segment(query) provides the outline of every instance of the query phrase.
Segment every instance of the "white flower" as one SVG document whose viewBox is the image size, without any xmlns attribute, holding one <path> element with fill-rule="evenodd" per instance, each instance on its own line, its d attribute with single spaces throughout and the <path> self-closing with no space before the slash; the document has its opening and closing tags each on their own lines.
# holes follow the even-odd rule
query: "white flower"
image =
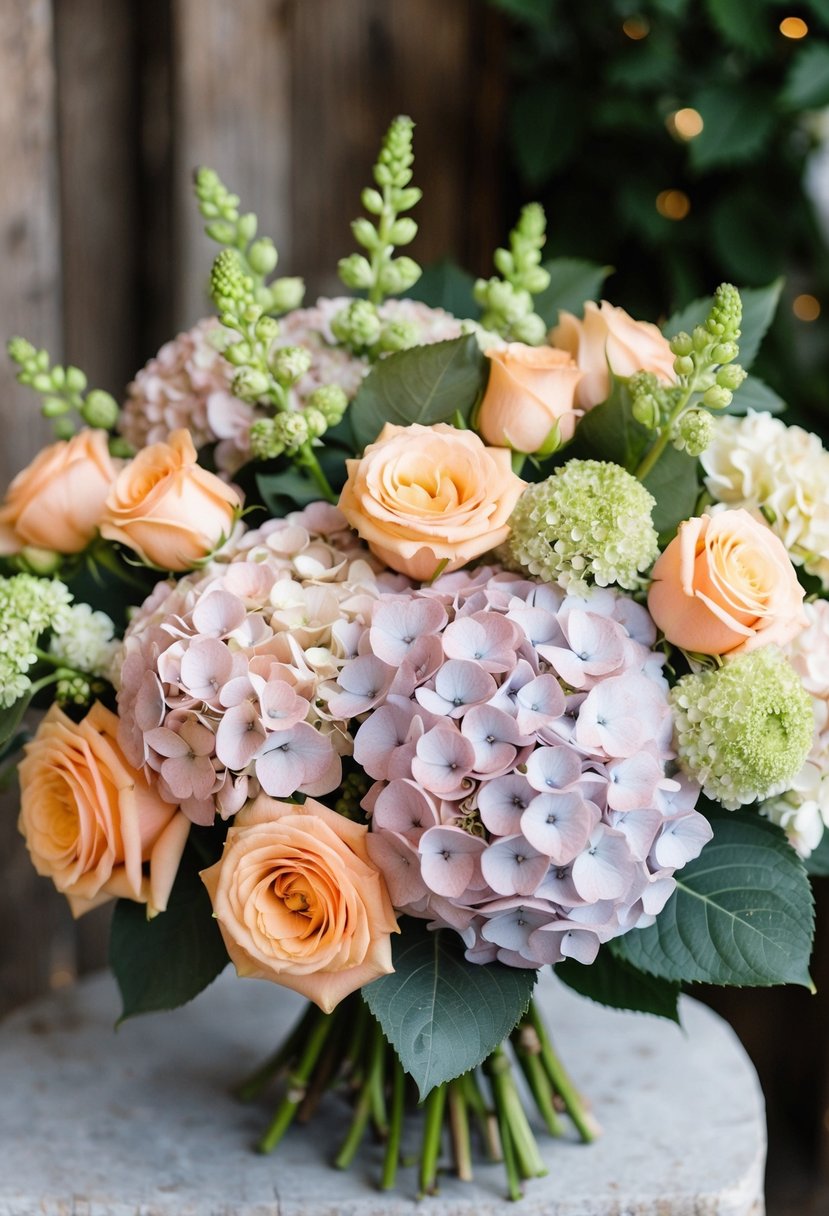
<svg viewBox="0 0 829 1216">
<path fill-rule="evenodd" d="M 829 453 L 823 447 L 818 437 L 797 426 L 789 426 L 765 412 L 750 412 L 744 417 L 725 416 L 717 419 L 713 442 L 701 456 L 708 490 L 719 502 L 762 512 L 787 549 L 792 561 L 820 579 L 825 589 L 829 589 Z"/>
<path fill-rule="evenodd" d="M 112 621 L 105 613 L 93 610 L 88 604 L 78 603 L 64 610 L 55 624 L 50 647 L 51 654 L 68 666 L 91 675 L 107 675 L 119 644 L 114 638 L 115 627 Z"/>
</svg>

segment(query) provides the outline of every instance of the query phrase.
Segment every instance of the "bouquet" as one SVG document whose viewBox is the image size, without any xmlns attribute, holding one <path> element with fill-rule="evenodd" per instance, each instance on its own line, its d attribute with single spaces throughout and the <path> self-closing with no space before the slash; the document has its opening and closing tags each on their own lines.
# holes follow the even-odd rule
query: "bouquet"
<svg viewBox="0 0 829 1216">
<path fill-rule="evenodd" d="M 384 139 L 340 275 L 349 294 L 303 308 L 301 280 L 275 277 L 277 251 L 213 171 L 199 170 L 194 187 L 208 235 L 221 246 L 209 278 L 215 313 L 163 347 L 128 387 L 123 405 L 19 337 L 8 350 L 58 435 L 11 484 L 0 512 L 0 737 L 9 762 L 22 746 L 20 828 L 35 867 L 69 898 L 74 915 L 115 899 L 110 956 L 127 1017 L 189 1001 L 225 967 L 296 991 L 310 1002 L 289 1038 L 239 1090 L 248 1100 L 273 1086 L 275 1112 L 259 1148 L 273 1150 L 295 1118 L 308 1119 L 327 1090 L 351 1106 L 335 1165 L 346 1168 L 370 1134 L 385 1143 L 382 1186 L 394 1187 L 407 1108 L 418 1108 L 420 1190 L 434 1192 L 445 1147 L 463 1179 L 479 1153 L 504 1162 L 510 1198 L 543 1169 L 536 1133 L 560 1135 L 567 1119 L 589 1141 L 599 1126 L 562 1065 L 532 991 L 539 968 L 551 966 L 566 985 L 609 1005 L 676 1018 L 679 989 L 690 984 L 807 984 L 814 915 L 808 874 L 826 871 L 829 854 L 829 457 L 816 437 L 773 416 L 783 403 L 747 371 L 773 313 L 779 287 L 741 292 L 726 283 L 658 328 L 602 300 L 603 269 L 571 259 L 542 260 L 546 217 L 527 205 L 486 281 L 446 266 L 424 272 L 400 250 L 416 236 L 411 120 L 396 118 Z M 31 736 L 24 715 L 31 704 L 44 710 Z"/>
</svg>

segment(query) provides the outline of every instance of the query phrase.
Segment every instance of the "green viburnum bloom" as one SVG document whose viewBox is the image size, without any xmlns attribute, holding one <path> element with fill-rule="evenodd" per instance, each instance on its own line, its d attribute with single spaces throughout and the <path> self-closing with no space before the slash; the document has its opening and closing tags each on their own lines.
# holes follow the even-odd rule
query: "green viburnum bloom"
<svg viewBox="0 0 829 1216">
<path fill-rule="evenodd" d="M 812 703 L 796 672 L 777 648 L 770 646 L 736 657 L 721 668 L 681 677 L 671 693 L 677 751 L 681 767 L 702 784 L 705 794 L 730 809 L 786 791 L 800 770 L 811 748 L 814 726 Z"/>
<path fill-rule="evenodd" d="M 601 461 L 572 459 L 543 482 L 527 486 L 511 516 L 510 558 L 537 577 L 581 594 L 592 582 L 604 587 L 613 584 L 632 591 L 642 586 L 642 576 L 658 555 L 658 538 L 650 516 L 655 500 L 639 481 L 619 465 Z"/>
<path fill-rule="evenodd" d="M 32 684 L 26 672 L 38 661 L 37 640 L 43 632 L 61 622 L 73 597 L 63 582 L 22 573 L 0 580 L 0 708 L 8 708 L 27 692 Z"/>
</svg>

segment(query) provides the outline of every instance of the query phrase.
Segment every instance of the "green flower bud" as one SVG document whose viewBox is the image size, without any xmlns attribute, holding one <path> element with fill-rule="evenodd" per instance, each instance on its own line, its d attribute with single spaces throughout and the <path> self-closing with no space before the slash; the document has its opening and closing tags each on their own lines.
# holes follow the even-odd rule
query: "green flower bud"
<svg viewBox="0 0 829 1216">
<path fill-rule="evenodd" d="M 412 218 L 404 217 L 395 221 L 390 230 L 389 239 L 395 246 L 401 246 L 409 244 L 417 234 L 418 228 L 416 223 Z"/>
<path fill-rule="evenodd" d="M 243 367 L 234 377 L 232 383 L 232 390 L 234 395 L 245 401 L 255 402 L 266 396 L 270 388 L 270 383 L 267 375 L 261 371 L 251 367 Z"/>
<path fill-rule="evenodd" d="M 248 250 L 247 257 L 251 269 L 258 274 L 265 276 L 271 274 L 276 267 L 278 259 L 278 254 L 273 242 L 270 238 L 264 237 L 253 242 Z"/>
<path fill-rule="evenodd" d="M 56 700 L 62 704 L 73 704 L 81 706 L 88 704 L 92 696 L 92 692 L 89 680 L 86 676 L 74 673 L 70 674 L 67 672 L 66 676 L 61 676 L 56 683 Z"/>
<path fill-rule="evenodd" d="M 380 238 L 377 231 L 372 223 L 367 219 L 362 217 L 352 221 L 351 226 L 352 232 L 356 240 L 360 245 L 369 250 L 374 250 L 380 245 Z"/>
<path fill-rule="evenodd" d="M 711 357 L 715 363 L 724 364 L 732 362 L 739 355 L 739 346 L 734 342 L 725 342 L 717 344 L 713 349 Z"/>
<path fill-rule="evenodd" d="M 69 417 L 63 417 L 57 419 L 54 424 L 54 430 L 56 437 L 60 440 L 65 441 L 71 439 L 75 433 L 75 426 Z"/>
<path fill-rule="evenodd" d="M 544 236 L 546 228 L 546 216 L 543 208 L 537 201 L 525 205 L 520 214 L 517 229 L 518 236 L 534 240 Z"/>
<path fill-rule="evenodd" d="M 332 323 L 332 331 L 339 342 L 360 348 L 373 346 L 380 334 L 381 324 L 376 308 L 366 300 L 354 300 L 334 316 Z"/>
<path fill-rule="evenodd" d="M 275 318 L 268 316 L 262 316 L 256 324 L 255 331 L 256 338 L 268 346 L 278 337 L 280 330 L 279 322 Z"/>
<path fill-rule="evenodd" d="M 550 273 L 538 265 L 524 272 L 522 279 L 525 289 L 532 294 L 536 295 L 545 291 L 550 283 Z"/>
<path fill-rule="evenodd" d="M 224 351 L 224 356 L 233 366 L 240 367 L 245 365 L 251 360 L 252 352 L 250 344 L 243 340 L 229 344 Z"/>
<path fill-rule="evenodd" d="M 355 290 L 366 289 L 372 285 L 373 279 L 373 273 L 370 263 L 363 255 L 353 254 L 345 258 L 339 259 L 338 268 L 339 277 L 346 286 Z"/>
<path fill-rule="evenodd" d="M 270 366 L 278 382 L 285 387 L 289 386 L 297 382 L 309 370 L 312 360 L 311 352 L 307 348 L 300 346 L 285 346 L 274 350 L 270 357 Z"/>
<path fill-rule="evenodd" d="M 112 456 L 117 458 L 128 459 L 132 458 L 135 454 L 134 450 L 127 440 L 119 436 L 115 436 L 110 438 L 108 443 L 109 451 Z"/>
<path fill-rule="evenodd" d="M 510 251 L 502 247 L 500 247 L 495 250 L 493 257 L 493 262 L 496 268 L 503 277 L 507 278 L 513 274 L 515 270 L 515 264 L 513 256 Z"/>
<path fill-rule="evenodd" d="M 703 404 L 710 409 L 723 409 L 730 405 L 733 396 L 730 391 L 715 384 L 707 389 L 703 395 Z"/>
<path fill-rule="evenodd" d="M 252 241 L 256 235 L 258 227 L 258 220 L 256 214 L 251 212 L 240 216 L 237 223 L 237 230 L 240 237 L 247 241 Z"/>
<path fill-rule="evenodd" d="M 224 219 L 217 219 L 205 226 L 205 232 L 211 239 L 220 244 L 229 245 L 235 241 L 236 231 L 234 224 Z"/>
<path fill-rule="evenodd" d="M 377 190 L 370 188 L 365 188 L 361 193 L 361 201 L 365 210 L 371 214 L 377 215 L 381 214 L 384 204 L 382 195 Z"/>
<path fill-rule="evenodd" d="M 307 442 L 310 437 L 308 425 L 304 414 L 296 412 L 278 414 L 273 421 L 273 433 L 276 440 L 284 445 L 285 449 L 289 451 L 297 449 Z"/>
<path fill-rule="evenodd" d="M 33 377 L 31 382 L 34 389 L 38 392 L 43 394 L 51 392 L 55 386 L 54 386 L 51 374 L 44 372 L 37 372 Z"/>
<path fill-rule="evenodd" d="M 87 378 L 81 369 L 73 366 L 66 367 L 65 386 L 67 391 L 71 393 L 80 393 L 84 392 L 87 386 Z"/>
<path fill-rule="evenodd" d="M 513 340 L 535 346 L 544 342 L 547 331 L 546 323 L 536 314 L 531 312 L 515 321 L 511 327 L 510 336 Z"/>
<path fill-rule="evenodd" d="M 118 404 L 110 394 L 102 390 L 93 390 L 88 394 L 80 411 L 81 415 L 86 423 L 90 426 L 106 430 L 112 429 L 117 421 L 119 414 Z"/>
<path fill-rule="evenodd" d="M 732 363 L 719 369 L 716 376 L 716 383 L 722 388 L 729 390 L 733 392 L 739 388 L 745 380 L 748 374 L 742 366 Z"/>
<path fill-rule="evenodd" d="M 670 340 L 669 344 L 671 352 L 676 356 L 683 357 L 690 355 L 694 349 L 694 343 L 692 337 L 687 333 L 683 331 L 677 334 Z"/>
<path fill-rule="evenodd" d="M 46 397 L 43 401 L 41 407 L 41 412 L 44 417 L 49 418 L 55 418 L 64 415 L 69 411 L 70 407 L 69 403 L 65 399 L 58 397 Z"/>
<path fill-rule="evenodd" d="M 418 344 L 419 332 L 418 327 L 410 322 L 394 322 L 384 326 L 378 341 L 380 352 L 389 353 L 410 348 Z"/>
<path fill-rule="evenodd" d="M 673 364 L 674 370 L 678 376 L 690 376 L 694 371 L 695 364 L 693 357 L 689 355 L 685 355 L 676 357 Z"/>
<path fill-rule="evenodd" d="M 269 290 L 272 309 L 280 313 L 287 312 L 299 307 L 302 303 L 305 287 L 303 279 L 299 277 L 285 277 L 277 280 L 269 286 Z"/>
<path fill-rule="evenodd" d="M 62 366 L 56 364 L 51 371 L 52 386 L 59 391 L 63 390 L 65 383 L 65 372 Z"/>
<path fill-rule="evenodd" d="M 271 418 L 255 420 L 249 431 L 251 451 L 254 458 L 262 460 L 273 459 L 282 454 L 284 450 L 284 445 L 279 439 L 276 433 L 275 420 Z"/>
<path fill-rule="evenodd" d="M 210 277 L 210 293 L 215 300 L 241 301 L 252 292 L 253 283 L 244 273 L 242 262 L 236 249 L 223 249 L 214 260 Z"/>
<path fill-rule="evenodd" d="M 323 415 L 328 426 L 334 426 L 341 420 L 348 406 L 348 398 L 344 390 L 339 385 L 329 384 L 320 386 L 311 393 L 308 399 L 308 407 L 319 410 Z"/>
<path fill-rule="evenodd" d="M 416 187 L 406 187 L 408 188 L 397 189 L 394 193 L 394 199 L 397 211 L 402 212 L 412 209 L 422 198 L 422 192 L 420 188 Z"/>
<path fill-rule="evenodd" d="M 35 360 L 37 353 L 33 345 L 25 339 L 21 337 L 12 337 L 7 344 L 7 352 L 12 361 L 21 366 L 26 364 Z"/>
<path fill-rule="evenodd" d="M 711 341 L 711 337 L 707 330 L 702 326 L 696 326 L 693 331 L 692 338 L 693 347 L 696 352 L 701 353 L 705 351 L 709 346 Z"/>
<path fill-rule="evenodd" d="M 399 294 L 408 290 L 418 281 L 422 272 L 420 266 L 411 258 L 403 256 L 394 259 L 381 269 L 379 278 L 381 287 L 384 292 Z"/>
<path fill-rule="evenodd" d="M 307 405 L 303 412 L 306 423 L 308 428 L 308 432 L 311 439 L 319 438 L 325 433 L 328 428 L 327 420 L 321 410 Z"/>
<path fill-rule="evenodd" d="M 715 424 L 711 415 L 703 410 L 689 410 L 679 421 L 676 435 L 674 439 L 674 445 L 680 450 L 685 449 L 689 455 L 696 458 L 704 452 L 713 440 L 715 429 Z"/>
<path fill-rule="evenodd" d="M 60 568 L 63 560 L 61 554 L 53 551 L 32 546 L 28 546 L 23 548 L 18 556 L 28 572 L 40 576 L 47 577 L 56 573 Z"/>
<path fill-rule="evenodd" d="M 633 397 L 632 404 L 632 410 L 634 419 L 649 430 L 655 430 L 660 426 L 661 416 L 659 405 L 655 397 L 650 393 L 641 393 Z"/>
</svg>

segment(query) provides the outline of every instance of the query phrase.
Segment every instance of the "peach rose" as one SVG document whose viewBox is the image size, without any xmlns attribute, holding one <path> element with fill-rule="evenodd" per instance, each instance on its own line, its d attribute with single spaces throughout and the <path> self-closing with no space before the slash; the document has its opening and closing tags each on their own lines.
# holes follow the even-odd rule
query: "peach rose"
<svg viewBox="0 0 829 1216">
<path fill-rule="evenodd" d="M 525 453 L 538 453 L 557 424 L 561 444 L 572 438 L 576 423 L 582 412 L 574 407 L 574 393 L 583 374 L 566 352 L 549 347 L 535 347 L 519 343 L 512 343 L 502 348 L 489 350 L 490 374 L 487 388 L 478 413 L 477 427 L 486 443 Z"/>
<path fill-rule="evenodd" d="M 98 702 L 77 725 L 54 704 L 44 717 L 20 764 L 21 807 L 18 825 L 38 873 L 52 879 L 58 890 L 65 894 L 76 917 L 109 899 L 121 897 L 148 904 L 151 915 L 165 909 L 190 827 L 187 817 L 166 802 L 126 760 L 116 739 L 118 717 Z"/>
<path fill-rule="evenodd" d="M 172 432 L 167 442 L 153 444 L 143 450 L 121 471 L 107 499 L 101 533 L 105 538 L 117 541 L 138 553 L 143 560 L 164 570 L 179 571 L 193 568 L 213 551 L 231 532 L 241 503 L 238 493 L 216 476 L 198 465 L 196 450 L 188 430 L 180 429 Z"/>
<path fill-rule="evenodd" d="M 69 440 L 52 444 L 41 451 L 32 463 L 16 476 L 9 487 L 4 504 L 0 510 L 0 556 L 13 554 L 28 546 L 69 554 L 81 552 L 94 537 L 103 515 L 105 501 L 116 476 L 118 467 L 109 454 L 107 432 L 86 428 Z"/>
<path fill-rule="evenodd" d="M 201 874 L 231 959 L 240 976 L 267 979 L 298 991 L 329 1013 L 346 995 L 392 970 L 390 933 L 399 931 L 382 874 L 371 861 L 366 846 L 367 828 L 351 821 L 309 798 L 301 807 L 261 795 L 238 814 L 228 832 L 221 860 Z"/>
<path fill-rule="evenodd" d="M 589 300 L 584 306 L 584 319 L 580 320 L 570 313 L 560 312 L 558 325 L 550 332 L 550 341 L 553 346 L 569 353 L 583 374 L 576 391 L 576 404 L 587 410 L 607 399 L 610 391 L 610 370 L 618 377 L 628 377 L 641 370 L 655 374 L 659 380 L 668 383 L 675 381 L 674 360 L 668 341 L 654 324 L 635 320 L 623 309 L 602 301 L 600 306 Z"/>
<path fill-rule="evenodd" d="M 430 580 L 438 570 L 452 571 L 503 542 L 509 534 L 508 520 L 525 484 L 511 469 L 511 452 L 505 448 L 487 448 L 474 432 L 459 430 L 447 424 L 399 426 L 387 423 L 376 441 L 367 447 L 361 460 L 347 460 L 348 478 L 338 503 L 342 513 L 379 559 L 391 568 L 418 580 Z"/>
<path fill-rule="evenodd" d="M 681 524 L 678 533 L 654 565 L 647 605 L 652 617 L 670 642 L 690 652 L 712 655 L 746 652 L 771 643 L 784 647 L 807 623 L 803 607 L 804 594 L 784 546 L 768 526 L 741 508 L 693 518 Z"/>
</svg>

